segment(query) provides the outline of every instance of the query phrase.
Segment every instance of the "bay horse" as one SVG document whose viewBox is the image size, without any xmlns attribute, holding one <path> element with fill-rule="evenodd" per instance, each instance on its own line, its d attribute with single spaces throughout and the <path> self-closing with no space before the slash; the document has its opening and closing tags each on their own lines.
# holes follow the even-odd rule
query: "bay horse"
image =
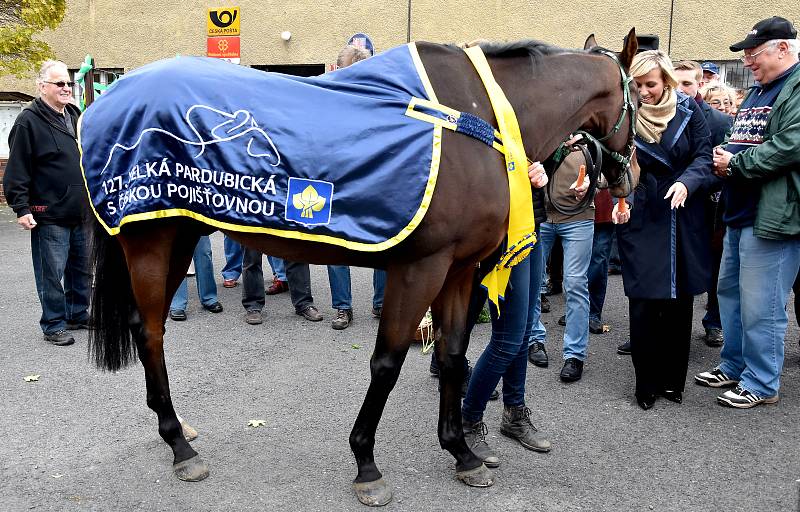
<svg viewBox="0 0 800 512">
<path fill-rule="evenodd" d="M 438 182 L 428 211 L 418 228 L 401 243 L 380 253 L 357 252 L 343 247 L 264 234 L 222 230 L 226 235 L 245 246 L 292 261 L 380 268 L 388 271 L 384 303 L 373 354 L 370 361 L 371 381 L 348 440 L 359 468 L 353 487 L 362 504 L 385 505 L 393 493 L 376 465 L 373 452 L 376 431 L 387 399 L 397 380 L 418 323 L 431 305 L 435 328 L 442 330 L 436 353 L 441 379 L 438 433 L 440 445 L 455 457 L 457 476 L 472 486 L 489 486 L 494 477 L 466 445 L 462 430 L 460 407 L 463 364 L 470 334 L 466 331 L 471 291 L 492 264 L 486 263 L 503 243 L 509 214 L 509 191 L 503 154 L 463 134 L 444 131 Z M 198 481 L 209 475 L 207 466 L 185 438 L 171 400 L 163 348 L 165 325 L 170 301 L 188 269 L 197 240 L 215 229 L 192 218 L 174 217 L 127 223 L 116 237 L 110 236 L 96 223 L 93 257 L 95 272 L 90 349 L 97 366 L 114 372 L 133 362 L 137 355 L 145 370 L 147 405 L 157 414 L 159 434 L 173 450 L 175 475 L 181 480 Z M 602 141 L 603 152 L 616 158 L 605 158 L 601 168 L 615 197 L 623 197 L 631 191 L 633 179 L 629 179 L 637 92 L 626 73 L 637 48 L 635 32 L 631 30 L 619 55 L 597 48 L 591 35 L 584 50 L 565 50 L 534 41 L 480 43 L 495 77 L 517 114 L 526 153 L 533 160 L 546 160 L 572 132 L 582 131 Z M 463 50 L 453 45 L 417 43 L 418 52 L 442 104 L 480 117 L 497 126 L 495 116 L 484 86 Z M 465 198 L 475 197 L 465 208 Z"/>
</svg>

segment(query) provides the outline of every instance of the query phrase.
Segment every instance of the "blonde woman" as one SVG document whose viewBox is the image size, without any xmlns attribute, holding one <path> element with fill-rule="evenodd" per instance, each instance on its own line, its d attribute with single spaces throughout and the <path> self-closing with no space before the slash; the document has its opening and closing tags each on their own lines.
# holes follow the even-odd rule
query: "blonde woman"
<svg viewBox="0 0 800 512">
<path fill-rule="evenodd" d="M 636 125 L 637 158 L 641 169 L 640 181 L 630 201 L 632 208 L 629 221 L 617 227 L 625 292 L 629 299 L 631 352 L 636 378 L 636 400 L 642 409 L 651 409 L 658 395 L 681 404 L 686 377 L 692 324 L 693 297 L 707 291 L 710 278 L 710 261 L 708 237 L 704 215 L 704 200 L 713 186 L 719 186 L 717 178 L 712 175 L 712 151 L 709 132 L 702 111 L 694 99 L 678 91 L 672 65 L 667 55 L 660 51 L 644 51 L 634 58 L 631 68 L 642 102 Z"/>
<path fill-rule="evenodd" d="M 719 83 L 705 87 L 700 91 L 704 99 L 712 108 L 729 115 L 731 114 L 735 100 L 735 96 L 730 88 L 722 84 L 717 84 Z"/>
</svg>

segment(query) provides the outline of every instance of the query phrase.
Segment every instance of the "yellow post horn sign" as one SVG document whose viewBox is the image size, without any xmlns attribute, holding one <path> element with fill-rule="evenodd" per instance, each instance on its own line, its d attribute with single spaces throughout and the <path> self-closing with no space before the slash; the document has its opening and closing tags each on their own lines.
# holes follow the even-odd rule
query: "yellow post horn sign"
<svg viewBox="0 0 800 512">
<path fill-rule="evenodd" d="M 218 8 L 209 8 L 207 19 L 207 37 L 232 36 L 240 36 L 240 7 L 220 7 Z"/>
</svg>

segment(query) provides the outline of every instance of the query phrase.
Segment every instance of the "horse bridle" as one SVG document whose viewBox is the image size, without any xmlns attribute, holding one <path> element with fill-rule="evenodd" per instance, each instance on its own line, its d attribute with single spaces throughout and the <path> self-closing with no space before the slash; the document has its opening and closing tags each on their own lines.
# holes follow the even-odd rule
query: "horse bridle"
<svg viewBox="0 0 800 512">
<path fill-rule="evenodd" d="M 592 161 L 587 161 L 587 165 L 590 169 L 589 175 L 594 176 L 598 175 L 602 166 L 603 155 L 606 155 L 621 165 L 624 170 L 616 181 L 605 184 L 612 187 L 621 185 L 626 178 L 632 184 L 632 176 L 630 166 L 635 146 L 635 134 L 636 106 L 630 93 L 630 87 L 633 77 L 628 75 L 619 59 L 615 53 L 602 47 L 595 47 L 590 50 L 591 53 L 599 53 L 612 59 L 618 66 L 621 76 L 621 84 L 623 95 L 623 104 L 619 117 L 610 132 L 598 139 L 585 130 L 577 130 L 561 143 L 551 158 L 553 162 L 553 173 L 572 149 L 565 142 L 575 135 L 581 135 L 581 139 L 575 144 L 581 144 L 592 147 L 594 154 Z M 623 154 L 612 150 L 603 143 L 607 141 L 620 130 L 627 113 L 630 119 L 630 131 L 627 144 Z"/>
</svg>

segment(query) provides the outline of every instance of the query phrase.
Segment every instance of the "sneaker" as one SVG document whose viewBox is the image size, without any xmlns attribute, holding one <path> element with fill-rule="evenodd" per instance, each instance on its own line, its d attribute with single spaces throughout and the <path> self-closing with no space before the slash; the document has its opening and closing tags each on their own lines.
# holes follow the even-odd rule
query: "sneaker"
<svg viewBox="0 0 800 512">
<path fill-rule="evenodd" d="M 529 346 L 528 357 L 529 361 L 534 365 L 538 367 L 544 368 L 548 367 L 549 361 L 544 344 L 540 342 L 534 342 Z"/>
<path fill-rule="evenodd" d="M 300 311 L 296 311 L 296 314 L 303 316 L 306 320 L 314 322 L 321 321 L 323 317 L 314 305 L 310 305 Z"/>
<path fill-rule="evenodd" d="M 223 287 L 226 288 L 233 288 L 237 286 L 239 284 L 237 279 L 224 279 L 223 282 Z"/>
<path fill-rule="evenodd" d="M 724 343 L 723 333 L 721 329 L 717 328 L 709 328 L 705 329 L 706 333 L 704 339 L 707 346 L 712 347 L 721 347 Z"/>
<path fill-rule="evenodd" d="M 630 340 L 622 344 L 617 347 L 617 353 L 621 355 L 631 355 L 631 344 Z"/>
<path fill-rule="evenodd" d="M 381 318 L 382 310 L 382 306 L 378 306 L 380 307 L 373 307 L 371 311 L 372 316 L 376 318 Z"/>
<path fill-rule="evenodd" d="M 743 409 L 751 408 L 761 404 L 773 404 L 778 402 L 779 398 L 777 394 L 770 397 L 760 397 L 739 386 L 732 390 L 729 390 L 717 397 L 718 403 L 731 407 Z"/>
<path fill-rule="evenodd" d="M 252 311 L 247 311 L 245 317 L 245 321 L 247 324 L 254 325 L 262 324 L 263 320 L 262 316 L 262 312 L 259 310 L 250 310 Z"/>
<path fill-rule="evenodd" d="M 67 346 L 73 344 L 75 340 L 66 330 L 59 330 L 59 331 L 44 334 L 44 340 L 49 342 L 50 344 L 58 346 Z"/>
<path fill-rule="evenodd" d="M 487 467 L 492 468 L 496 468 L 500 466 L 500 460 L 492 449 L 488 445 L 485 440 L 488 430 L 484 422 L 480 421 L 472 423 L 463 421 L 462 425 L 465 441 L 467 445 L 476 457 L 480 458 Z"/>
<path fill-rule="evenodd" d="M 283 293 L 289 290 L 288 283 L 284 281 L 274 278 L 272 285 L 265 291 L 266 295 L 274 295 L 278 294 Z"/>
<path fill-rule="evenodd" d="M 571 357 L 566 359 L 560 373 L 560 379 L 564 382 L 574 382 L 580 380 L 582 376 L 584 362 L 574 357 Z"/>
<path fill-rule="evenodd" d="M 174 321 L 183 321 L 187 320 L 187 316 L 185 311 L 183 310 L 170 310 L 169 315 L 170 318 Z"/>
<path fill-rule="evenodd" d="M 335 318 L 332 320 L 331 327 L 336 330 L 343 330 L 350 326 L 353 320 L 353 313 L 352 309 L 338 309 Z"/>
<path fill-rule="evenodd" d="M 542 452 L 549 452 L 551 448 L 551 443 L 538 430 L 532 423 L 530 419 L 531 410 L 523 405 L 515 407 L 504 407 L 500 429 L 500 432 L 510 438 L 515 439 L 527 449 Z"/>
<path fill-rule="evenodd" d="M 698 374 L 694 377 L 696 384 L 703 386 L 716 388 L 729 387 L 737 385 L 739 381 L 731 378 L 724 373 L 719 367 L 715 367 L 714 369 L 704 372 Z"/>
</svg>

